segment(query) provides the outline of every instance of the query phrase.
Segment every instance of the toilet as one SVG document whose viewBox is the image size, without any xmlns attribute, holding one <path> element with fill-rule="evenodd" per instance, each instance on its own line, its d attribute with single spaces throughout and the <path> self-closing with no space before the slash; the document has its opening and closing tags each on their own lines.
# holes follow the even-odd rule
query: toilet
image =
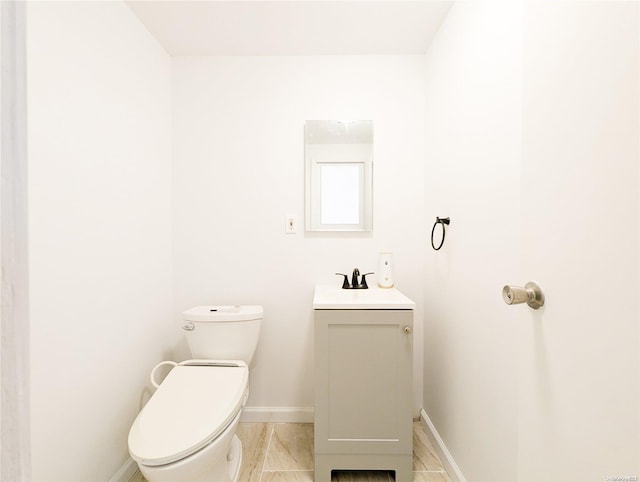
<svg viewBox="0 0 640 482">
<path fill-rule="evenodd" d="M 159 364 L 151 372 L 151 382 L 157 389 L 138 415 L 129 432 L 128 445 L 130 455 L 137 463 L 143 476 L 150 482 L 237 482 L 242 458 L 242 445 L 235 432 L 243 408 L 248 397 L 249 369 L 258 341 L 263 313 L 262 306 L 198 306 L 183 313 L 185 335 L 193 359 L 177 363 L 168 360 Z M 159 385 L 155 378 L 156 372 L 162 365 L 172 365 L 172 369 Z"/>
</svg>

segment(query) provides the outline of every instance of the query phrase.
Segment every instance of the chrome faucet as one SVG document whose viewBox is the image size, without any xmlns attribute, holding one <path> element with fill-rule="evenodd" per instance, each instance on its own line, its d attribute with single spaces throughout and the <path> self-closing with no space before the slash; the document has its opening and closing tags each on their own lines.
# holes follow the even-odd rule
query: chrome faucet
<svg viewBox="0 0 640 482">
<path fill-rule="evenodd" d="M 363 274 L 360 281 L 358 281 L 358 277 L 360 276 L 360 272 L 358 268 L 354 268 L 352 275 L 352 279 L 351 284 L 349 284 L 348 275 L 343 273 L 334 273 L 337 275 L 343 276 L 343 282 L 342 289 L 369 289 L 366 281 L 366 276 L 375 273 L 371 272 Z"/>
</svg>

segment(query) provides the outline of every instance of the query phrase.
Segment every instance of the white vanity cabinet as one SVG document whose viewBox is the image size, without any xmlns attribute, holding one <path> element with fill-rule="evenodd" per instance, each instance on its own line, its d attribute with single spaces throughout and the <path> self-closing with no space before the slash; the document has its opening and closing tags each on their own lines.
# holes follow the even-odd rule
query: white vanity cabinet
<svg viewBox="0 0 640 482">
<path fill-rule="evenodd" d="M 395 289 L 343 290 L 336 288 L 317 287 L 314 298 L 315 348 L 315 482 L 330 482 L 332 470 L 394 470 L 397 482 L 410 482 L 412 478 L 412 409 L 413 311 L 415 304 Z"/>
</svg>

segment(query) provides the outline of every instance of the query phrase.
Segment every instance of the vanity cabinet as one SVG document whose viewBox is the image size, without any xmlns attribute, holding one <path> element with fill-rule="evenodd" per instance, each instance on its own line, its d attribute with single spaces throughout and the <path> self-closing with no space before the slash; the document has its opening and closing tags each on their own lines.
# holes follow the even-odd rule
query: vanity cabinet
<svg viewBox="0 0 640 482">
<path fill-rule="evenodd" d="M 315 482 L 330 482 L 332 470 L 394 470 L 398 482 L 412 481 L 412 433 L 413 311 L 414 303 L 396 290 L 371 290 L 366 294 L 337 292 L 338 299 L 325 297 L 317 288 L 314 300 L 315 350 Z M 332 303 L 343 298 L 344 303 Z M 379 295 L 383 301 L 375 301 Z"/>
</svg>

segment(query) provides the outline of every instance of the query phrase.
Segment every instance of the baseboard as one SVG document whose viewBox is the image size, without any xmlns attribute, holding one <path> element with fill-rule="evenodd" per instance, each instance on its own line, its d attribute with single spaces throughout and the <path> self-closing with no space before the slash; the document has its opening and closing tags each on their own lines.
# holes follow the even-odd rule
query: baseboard
<svg viewBox="0 0 640 482">
<path fill-rule="evenodd" d="M 254 422 L 297 423 L 313 423 L 314 419 L 314 409 L 311 407 L 244 407 L 241 417 L 240 422 Z"/>
<path fill-rule="evenodd" d="M 130 458 L 124 464 L 113 476 L 108 482 L 128 482 L 136 472 L 138 468 L 137 464 Z"/>
<path fill-rule="evenodd" d="M 466 480 L 460 469 L 456 463 L 452 455 L 447 448 L 434 425 L 429 418 L 424 409 L 421 412 L 421 421 L 427 436 L 430 440 L 435 450 L 450 478 L 452 482 L 466 482 Z"/>
</svg>

